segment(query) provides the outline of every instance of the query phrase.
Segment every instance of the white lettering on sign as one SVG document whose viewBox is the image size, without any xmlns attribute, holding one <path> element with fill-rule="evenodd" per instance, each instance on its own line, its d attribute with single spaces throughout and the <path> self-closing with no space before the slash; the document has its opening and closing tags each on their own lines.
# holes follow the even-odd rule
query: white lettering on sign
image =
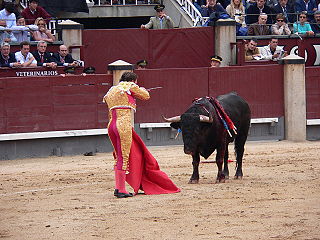
<svg viewBox="0 0 320 240">
<path fill-rule="evenodd" d="M 58 75 L 58 73 L 55 69 L 55 71 L 36 71 L 20 72 L 16 72 L 16 76 L 18 77 L 33 76 L 54 76 Z"/>
</svg>

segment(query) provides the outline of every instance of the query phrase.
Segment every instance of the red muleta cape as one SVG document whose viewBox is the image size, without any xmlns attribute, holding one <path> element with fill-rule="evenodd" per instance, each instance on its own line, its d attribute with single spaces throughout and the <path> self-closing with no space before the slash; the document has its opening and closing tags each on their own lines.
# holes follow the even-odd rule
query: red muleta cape
<svg viewBox="0 0 320 240">
<path fill-rule="evenodd" d="M 181 191 L 170 179 L 167 174 L 160 170 L 159 166 L 156 160 L 149 151 L 142 140 L 133 129 L 133 135 L 131 149 L 129 159 L 129 174 L 126 175 L 126 180 L 131 187 L 133 188 L 135 193 L 138 193 L 139 189 L 143 190 L 146 195 L 176 193 Z"/>
</svg>

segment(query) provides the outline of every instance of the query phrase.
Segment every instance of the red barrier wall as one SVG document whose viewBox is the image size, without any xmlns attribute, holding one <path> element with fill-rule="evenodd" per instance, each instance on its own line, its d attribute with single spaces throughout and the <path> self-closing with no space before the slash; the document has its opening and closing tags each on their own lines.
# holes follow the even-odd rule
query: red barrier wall
<svg viewBox="0 0 320 240">
<path fill-rule="evenodd" d="M 306 70 L 306 92 L 307 112 L 307 119 L 319 119 L 320 117 L 320 67 L 307 67 Z"/>
<path fill-rule="evenodd" d="M 107 123 L 107 107 L 101 100 L 111 86 L 112 82 L 112 75 L 100 74 L 83 76 L 77 75 L 63 77 L 59 76 L 49 77 L 7 78 L 0 78 L 0 134 L 9 133 L 67 130 L 105 128 Z M 241 96 L 248 101 L 252 111 L 252 118 L 275 117 L 284 117 L 283 100 L 283 65 L 258 66 L 207 68 L 137 70 L 139 85 L 149 88 L 154 87 L 163 87 L 159 89 L 151 90 L 151 99 L 147 101 L 136 100 L 138 105 L 135 122 L 139 123 L 148 122 L 162 122 L 161 113 L 167 117 L 182 114 L 190 105 L 193 98 L 204 96 L 217 96 L 234 90 Z M 320 67 L 306 67 L 307 119 L 320 118 Z"/>
<path fill-rule="evenodd" d="M 209 94 L 212 96 L 217 96 L 231 91 L 235 91 L 249 103 L 252 113 L 252 118 L 271 117 L 279 117 L 284 115 L 283 98 L 284 98 L 283 81 L 283 67 L 280 65 L 275 65 L 263 65 L 240 67 L 237 66 L 224 68 L 209 68 Z"/>
<path fill-rule="evenodd" d="M 107 70 L 107 65 L 115 61 L 120 59 L 133 64 L 140 60 L 145 59 L 150 63 L 148 67 L 153 69 L 164 68 L 204 67 L 209 66 L 209 57 L 214 53 L 214 32 L 212 27 L 206 27 L 202 28 L 196 28 L 161 30 L 124 29 L 104 30 L 83 30 L 84 60 L 87 66 L 95 66 L 98 73 L 105 73 Z"/>
<path fill-rule="evenodd" d="M 102 98 L 112 84 L 112 75 L 89 75 L 85 76 L 77 75 L 64 77 L 59 76 L 51 77 L 8 78 L 0 79 L 0 133 L 13 133 L 26 132 L 49 131 L 77 129 L 90 129 L 106 127 L 107 117 L 107 110 L 105 104 L 102 103 Z"/>
</svg>

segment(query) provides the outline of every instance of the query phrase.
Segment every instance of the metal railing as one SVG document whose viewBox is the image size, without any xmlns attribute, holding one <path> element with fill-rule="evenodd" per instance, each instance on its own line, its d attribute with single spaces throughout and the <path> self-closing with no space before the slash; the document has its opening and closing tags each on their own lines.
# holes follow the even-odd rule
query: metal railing
<svg viewBox="0 0 320 240">
<path fill-rule="evenodd" d="M 177 2 L 180 6 L 186 13 L 191 19 L 193 23 L 193 27 L 199 26 L 203 26 L 206 22 L 208 19 L 208 17 L 202 17 L 201 13 L 199 11 L 190 0 L 176 0 Z"/>
</svg>

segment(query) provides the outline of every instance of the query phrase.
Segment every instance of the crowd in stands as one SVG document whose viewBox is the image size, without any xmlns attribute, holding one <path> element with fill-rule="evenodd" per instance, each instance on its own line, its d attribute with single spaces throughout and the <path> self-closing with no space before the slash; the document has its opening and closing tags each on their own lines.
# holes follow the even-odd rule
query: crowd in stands
<svg viewBox="0 0 320 240">
<path fill-rule="evenodd" d="M 30 42 L 24 41 L 20 43 L 20 50 L 14 53 L 10 52 L 10 45 L 8 42 L 4 42 L 1 44 L 0 63 L 0 67 L 17 67 L 15 68 L 24 67 L 35 67 L 39 66 L 42 67 L 46 67 L 54 69 L 58 66 L 73 67 L 78 67 L 80 64 L 80 62 L 76 60 L 69 54 L 66 45 L 60 45 L 58 52 L 54 53 L 50 53 L 46 51 L 47 47 L 47 41 L 40 40 L 37 44 L 37 50 L 33 52 L 30 52 Z"/>
<path fill-rule="evenodd" d="M 237 28 L 237 35 L 242 36 L 248 35 L 252 36 L 267 35 L 282 35 L 299 34 L 309 36 L 320 33 L 320 0 L 194 0 L 194 4 L 203 17 L 209 17 L 208 23 L 204 25 L 209 25 L 219 19 L 233 18 L 236 22 Z"/>
<path fill-rule="evenodd" d="M 4 42 L 8 42 L 10 43 L 15 42 L 19 43 L 25 41 L 38 41 L 43 40 L 50 43 L 55 41 L 55 37 L 52 35 L 51 31 L 47 29 L 47 25 L 52 17 L 39 5 L 39 0 L 30 0 L 29 6 L 20 12 L 16 8 L 16 4 L 9 0 L 7 0 L 2 3 L 3 8 L 0 12 L 0 45 Z"/>
</svg>

